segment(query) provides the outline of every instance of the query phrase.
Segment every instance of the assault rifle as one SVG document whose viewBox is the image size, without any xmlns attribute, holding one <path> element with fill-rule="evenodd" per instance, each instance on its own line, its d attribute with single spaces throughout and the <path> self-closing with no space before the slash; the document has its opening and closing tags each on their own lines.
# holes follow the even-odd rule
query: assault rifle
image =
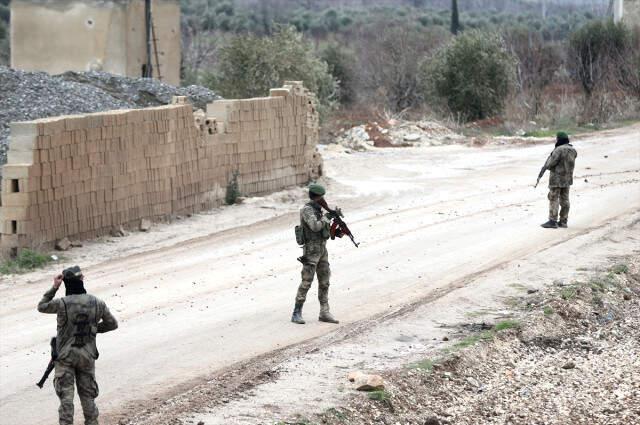
<svg viewBox="0 0 640 425">
<path fill-rule="evenodd" d="M 57 347 L 57 338 L 53 337 L 50 342 L 51 348 L 51 358 L 47 367 L 40 381 L 36 384 L 39 388 L 43 388 L 44 384 L 53 370 L 55 366 L 55 362 L 58 356 Z"/>
<path fill-rule="evenodd" d="M 536 182 L 534 186 L 534 190 L 538 185 L 546 170 L 545 166 L 544 165 L 543 166 L 539 174 Z M 545 162 L 545 164 L 546 166 L 546 162 L 553 154 L 553 153 L 555 150 L 555 148 L 554 147 L 554 151 L 551 152 Z"/>
<path fill-rule="evenodd" d="M 359 243 L 356 242 L 354 237 L 347 225 L 342 219 L 344 217 L 342 212 L 340 208 L 330 209 L 324 199 L 322 199 L 317 203 L 328 212 L 328 216 L 332 221 L 330 232 L 331 238 L 333 241 L 336 237 L 341 238 L 345 235 L 349 237 L 353 244 L 357 247 L 359 247 Z"/>
</svg>

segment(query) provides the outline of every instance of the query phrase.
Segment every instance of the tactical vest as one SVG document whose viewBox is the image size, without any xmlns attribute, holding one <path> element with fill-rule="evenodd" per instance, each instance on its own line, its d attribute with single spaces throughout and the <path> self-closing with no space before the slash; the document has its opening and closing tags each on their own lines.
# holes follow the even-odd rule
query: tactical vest
<svg viewBox="0 0 640 425">
<path fill-rule="evenodd" d="M 300 217 L 301 225 L 303 230 L 305 242 L 325 241 L 329 238 L 325 236 L 324 229 L 318 232 L 314 232 L 308 225 L 302 217 L 302 211 Z M 304 206 L 313 208 L 317 220 L 319 220 L 322 218 L 322 209 L 317 203 L 313 202 L 309 202 Z"/>
<path fill-rule="evenodd" d="M 59 320 L 57 336 L 58 351 L 61 357 L 72 347 L 85 349 L 93 357 L 97 359 L 98 355 L 96 343 L 97 325 L 99 316 L 97 299 L 93 296 L 88 294 L 82 294 L 62 297 L 63 309 L 59 314 Z"/>
</svg>

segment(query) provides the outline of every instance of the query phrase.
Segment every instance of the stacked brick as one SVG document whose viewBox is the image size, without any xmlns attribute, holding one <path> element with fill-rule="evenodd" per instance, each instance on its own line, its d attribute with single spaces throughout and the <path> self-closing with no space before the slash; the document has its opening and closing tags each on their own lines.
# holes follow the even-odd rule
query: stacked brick
<svg viewBox="0 0 640 425">
<path fill-rule="evenodd" d="M 137 110 L 114 111 L 82 116 L 66 116 L 13 124 L 7 163 L 4 167 L 0 213 L 2 250 L 4 254 L 15 254 L 21 247 L 40 248 L 50 246 L 60 238 L 87 239 L 109 233 L 115 226 L 136 227 L 142 219 L 162 219 L 172 215 L 193 213 L 211 208 L 223 202 L 228 182 L 236 175 L 242 195 L 263 194 L 309 181 L 319 168 L 315 151 L 318 130 L 314 99 L 298 82 L 290 82 L 281 89 L 274 89 L 268 98 L 217 101 L 208 105 L 206 114 L 192 112 L 191 106 L 178 97 L 173 105 Z"/>
</svg>

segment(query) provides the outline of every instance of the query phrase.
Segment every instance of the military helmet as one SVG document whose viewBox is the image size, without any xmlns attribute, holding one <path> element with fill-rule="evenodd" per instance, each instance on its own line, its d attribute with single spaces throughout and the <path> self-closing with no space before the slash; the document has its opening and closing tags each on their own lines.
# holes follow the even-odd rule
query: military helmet
<svg viewBox="0 0 640 425">
<path fill-rule="evenodd" d="M 325 188 L 321 185 L 314 183 L 309 185 L 309 193 L 313 195 L 320 196 L 324 196 L 326 192 Z"/>
</svg>

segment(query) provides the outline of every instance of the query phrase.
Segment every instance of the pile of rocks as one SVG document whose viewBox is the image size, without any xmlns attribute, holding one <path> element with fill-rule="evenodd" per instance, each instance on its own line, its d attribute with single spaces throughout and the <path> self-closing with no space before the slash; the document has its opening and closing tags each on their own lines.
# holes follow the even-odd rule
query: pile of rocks
<svg viewBox="0 0 640 425">
<path fill-rule="evenodd" d="M 436 146 L 457 140 L 463 139 L 463 136 L 457 134 L 448 128 L 441 124 L 433 121 L 426 121 L 425 120 L 416 122 L 408 121 L 393 122 L 389 129 L 389 134 L 392 140 L 399 140 L 407 143 Z"/>
<path fill-rule="evenodd" d="M 25 121 L 54 116 L 67 115 L 122 109 L 131 109 L 169 104 L 173 96 L 187 96 L 195 108 L 204 108 L 206 104 L 221 97 L 209 90 L 200 86 L 177 87 L 152 79 L 123 77 L 101 72 L 70 72 L 60 75 L 52 76 L 43 72 L 27 72 L 0 66 L 0 141 L 0 164 L 6 163 L 6 154 L 10 122 Z"/>
<path fill-rule="evenodd" d="M 355 151 L 366 151 L 376 148 L 418 146 L 435 146 L 464 140 L 463 136 L 457 134 L 445 126 L 434 121 L 406 121 L 390 120 L 383 123 L 374 122 L 353 127 L 345 131 L 337 137 L 336 143 L 348 149 Z"/>
</svg>

